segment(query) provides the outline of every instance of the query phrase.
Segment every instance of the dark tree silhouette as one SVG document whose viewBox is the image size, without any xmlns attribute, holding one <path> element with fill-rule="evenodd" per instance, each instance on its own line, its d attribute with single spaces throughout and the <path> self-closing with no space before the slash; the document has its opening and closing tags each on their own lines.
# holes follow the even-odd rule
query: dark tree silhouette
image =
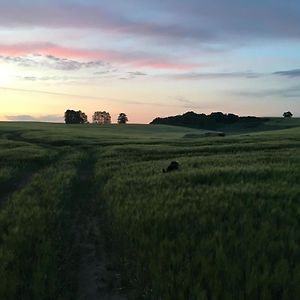
<svg viewBox="0 0 300 300">
<path fill-rule="evenodd" d="M 172 116 L 164 118 L 156 118 L 149 124 L 160 124 L 182 126 L 206 129 L 212 130 L 216 130 L 224 125 L 229 124 L 240 123 L 248 126 L 255 127 L 268 120 L 267 118 L 260 118 L 248 116 L 249 117 L 240 117 L 237 115 L 231 113 L 227 114 L 220 112 L 213 112 L 209 115 L 203 114 L 204 113 L 198 114 L 191 111 L 185 113 L 181 115 Z"/>
<path fill-rule="evenodd" d="M 84 112 L 71 110 L 67 110 L 64 116 L 66 125 L 67 124 L 81 124 L 88 123 L 87 116 Z"/>
<path fill-rule="evenodd" d="M 294 115 L 289 111 L 288 112 L 284 112 L 283 115 L 284 118 L 290 118 Z"/>
<path fill-rule="evenodd" d="M 118 124 L 126 124 L 128 121 L 127 115 L 124 113 L 120 113 L 118 119 Z"/>
<path fill-rule="evenodd" d="M 83 112 L 79 111 L 80 117 L 81 122 L 80 123 L 84 124 L 88 123 L 88 119 L 87 115 Z"/>
</svg>

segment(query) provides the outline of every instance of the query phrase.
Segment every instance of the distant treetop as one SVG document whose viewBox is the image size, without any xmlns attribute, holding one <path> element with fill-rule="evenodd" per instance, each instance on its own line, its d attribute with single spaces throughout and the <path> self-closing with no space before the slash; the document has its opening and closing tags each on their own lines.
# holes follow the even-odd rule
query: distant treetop
<svg viewBox="0 0 300 300">
<path fill-rule="evenodd" d="M 283 115 L 284 118 L 290 118 L 294 115 L 289 111 L 288 112 L 284 112 Z"/>
<path fill-rule="evenodd" d="M 80 111 L 69 110 L 69 109 L 65 112 L 64 116 L 66 125 L 67 124 L 83 124 L 88 123 L 87 115 L 83 112 L 79 110 Z"/>
<path fill-rule="evenodd" d="M 96 111 L 93 116 L 93 123 L 98 124 L 111 124 L 111 117 L 109 112 L 103 111 Z"/>
<path fill-rule="evenodd" d="M 118 124 L 126 124 L 128 121 L 127 115 L 124 113 L 120 113 L 118 117 Z"/>
<path fill-rule="evenodd" d="M 149 124 L 161 124 L 182 126 L 207 129 L 213 130 L 216 129 L 221 125 L 227 124 L 231 124 L 242 121 L 253 126 L 267 120 L 266 118 L 258 118 L 253 116 L 241 117 L 232 113 L 225 114 L 221 112 L 213 112 L 209 115 L 202 113 L 199 114 L 192 111 L 185 113 L 181 115 L 172 116 L 164 118 L 156 118 Z"/>
</svg>

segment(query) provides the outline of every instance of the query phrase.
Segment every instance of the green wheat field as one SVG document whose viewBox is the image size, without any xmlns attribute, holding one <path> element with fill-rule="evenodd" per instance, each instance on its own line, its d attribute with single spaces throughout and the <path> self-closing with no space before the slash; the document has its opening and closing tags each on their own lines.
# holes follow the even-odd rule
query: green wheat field
<svg viewBox="0 0 300 300">
<path fill-rule="evenodd" d="M 180 127 L 157 125 L 76 125 L 33 123 L 0 123 L 0 299 L 7 300 L 79 299 L 80 265 L 83 240 L 93 244 L 100 260 L 104 249 L 110 266 L 116 276 L 111 279 L 111 289 L 120 289 L 128 299 L 160 299 L 165 300 L 184 299 L 299 299 L 300 291 L 300 119 L 279 119 L 272 119 L 261 128 L 250 130 L 230 128 L 227 137 L 205 137 L 205 131 Z M 179 162 L 180 170 L 169 173 L 161 172 L 173 159 Z"/>
</svg>

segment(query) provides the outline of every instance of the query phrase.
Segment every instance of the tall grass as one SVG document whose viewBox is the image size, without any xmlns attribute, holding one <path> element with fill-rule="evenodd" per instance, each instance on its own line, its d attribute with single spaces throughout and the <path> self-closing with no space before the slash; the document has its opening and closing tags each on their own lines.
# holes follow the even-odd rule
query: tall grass
<svg viewBox="0 0 300 300">
<path fill-rule="evenodd" d="M 160 170 L 170 162 L 166 159 L 168 151 L 162 147 L 160 161 L 157 147 L 132 146 L 108 150 L 100 155 L 97 174 L 99 182 L 105 182 L 99 202 L 107 217 L 108 237 L 113 255 L 123 267 L 123 275 L 128 284 L 135 292 L 131 298 L 160 299 L 296 299 L 300 293 L 300 248 L 299 244 L 300 232 L 299 204 L 300 198 L 300 144 L 299 134 L 282 136 L 280 141 L 266 134 L 260 144 L 256 142 L 259 136 L 240 138 L 229 144 L 188 147 L 171 147 L 169 153 L 169 159 L 177 159 L 181 165 L 181 171 L 164 175 Z"/>
<path fill-rule="evenodd" d="M 0 139 L 0 199 L 6 193 L 19 188 L 22 184 L 26 182 L 33 173 L 39 169 L 46 166 L 50 163 L 55 160 L 58 155 L 58 151 L 56 149 L 52 149 L 48 147 L 43 147 L 25 142 L 19 141 L 15 141 L 4 139 Z"/>
<path fill-rule="evenodd" d="M 298 299 L 300 294 L 299 284 L 300 280 L 300 128 L 270 132 L 220 138 L 204 138 L 193 129 L 159 126 L 67 126 L 60 124 L 0 123 L 0 201 L 4 195 L 6 200 L 0 203 L 0 299 L 10 300 L 15 299 L 76 299 L 77 292 L 79 244 L 77 240 L 81 230 L 89 231 L 84 235 L 96 239 L 104 234 L 109 257 L 121 271 L 123 284 L 127 287 L 129 299 Z M 171 173 L 161 173 L 171 160 L 179 160 L 181 170 Z M 92 232 L 88 223 L 91 216 L 100 221 L 92 223 L 99 235 Z M 272 126 L 291 126 L 273 119 Z M 186 134 L 195 137 L 187 139 Z"/>
<path fill-rule="evenodd" d="M 70 299 L 74 289 L 72 277 L 74 273 L 74 260 L 76 255 L 74 246 L 75 240 L 75 230 L 74 225 L 78 204 L 74 196 L 78 180 L 77 171 L 83 159 L 83 155 L 77 152 L 73 152 L 54 165 L 36 174 L 27 186 L 12 196 L 0 211 L 0 230 L 1 234 L 0 241 L 0 299 Z"/>
</svg>

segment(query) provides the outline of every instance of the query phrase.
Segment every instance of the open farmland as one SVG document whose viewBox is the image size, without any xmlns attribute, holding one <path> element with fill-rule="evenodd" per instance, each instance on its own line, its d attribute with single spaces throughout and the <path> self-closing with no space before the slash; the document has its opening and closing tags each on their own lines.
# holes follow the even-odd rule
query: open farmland
<svg viewBox="0 0 300 300">
<path fill-rule="evenodd" d="M 275 119 L 270 121 L 273 128 L 287 129 L 218 137 L 204 137 L 205 131 L 180 127 L 153 125 L 110 125 L 104 126 L 31 123 L 0 123 L 0 299 L 81 299 L 88 289 L 85 281 L 96 281 L 83 266 L 86 258 L 92 255 L 92 262 L 111 270 L 105 277 L 106 285 L 98 287 L 97 296 L 119 293 L 128 299 L 299 299 L 300 292 L 300 131 L 299 120 L 283 120 Z M 173 160 L 180 162 L 180 171 L 165 174 L 161 171 Z M 96 275 L 103 276 L 104 271 L 97 268 Z"/>
</svg>

